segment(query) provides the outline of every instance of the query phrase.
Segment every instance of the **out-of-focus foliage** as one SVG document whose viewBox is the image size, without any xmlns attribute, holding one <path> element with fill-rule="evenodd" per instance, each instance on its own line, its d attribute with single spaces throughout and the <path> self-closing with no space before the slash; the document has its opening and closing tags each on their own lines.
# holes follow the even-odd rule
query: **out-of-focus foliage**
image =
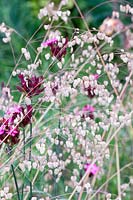
<svg viewBox="0 0 133 200">
<path fill-rule="evenodd" d="M 12 47 L 15 55 L 16 61 L 14 61 L 13 56 L 10 49 L 7 50 L 7 44 L 3 44 L 0 39 L 0 44 L 2 51 L 0 51 L 0 80 L 4 78 L 6 80 L 7 80 L 13 68 L 15 63 L 19 57 L 20 53 L 21 47 L 25 45 L 27 41 L 37 29 L 40 25 L 40 21 L 37 19 L 37 15 L 39 11 L 39 9 L 46 5 L 49 1 L 47 0 L 13 0 L 9 2 L 9 0 L 0 0 L 0 10 L 1 8 L 0 17 L 0 23 L 4 22 L 11 27 L 17 31 L 18 35 L 18 37 L 14 36 L 12 36 Z M 112 10 L 117 10 L 119 5 L 121 1 L 116 1 L 112 2 L 112 1 L 97 0 L 93 1 L 85 0 L 78 0 L 76 1 L 80 8 L 90 28 L 94 27 L 98 28 L 103 21 L 106 17 L 111 16 Z M 72 0 L 69 0 L 68 8 L 71 10 L 73 18 L 71 19 L 72 21 L 73 27 L 79 27 L 82 31 L 83 29 L 84 32 L 85 28 L 83 21 L 80 16 L 79 13 Z M 60 0 L 54 0 L 55 5 L 58 5 L 59 1 Z M 43 33 L 40 32 L 40 37 Z M 131 3 L 131 0 L 127 2 Z M 6 61 L 6 67 L 5 64 L 5 59 Z M 67 30 L 65 30 L 68 35 Z M 128 23 L 127 21 L 124 23 Z M 71 32 L 74 30 L 70 30 Z M 31 41 L 32 43 L 33 45 L 33 41 Z"/>
<path fill-rule="evenodd" d="M 28 5 L 29 3 L 29 5 L 33 10 L 34 14 L 37 15 L 39 9 L 47 5 L 49 1 L 47 0 L 29 0 Z M 68 0 L 68 7 L 69 9 L 73 8 L 74 4 L 72 0 Z M 55 5 L 58 5 L 60 1 L 61 0 L 54 0 L 53 3 L 54 1 Z"/>
</svg>

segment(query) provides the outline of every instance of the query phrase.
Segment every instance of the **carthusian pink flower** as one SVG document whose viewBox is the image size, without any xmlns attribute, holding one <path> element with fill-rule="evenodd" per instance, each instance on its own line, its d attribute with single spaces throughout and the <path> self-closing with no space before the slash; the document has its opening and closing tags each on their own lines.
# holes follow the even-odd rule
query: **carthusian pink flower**
<svg viewBox="0 0 133 200">
<path fill-rule="evenodd" d="M 59 41 L 55 38 L 51 39 L 50 39 L 42 43 L 41 45 L 44 47 L 50 46 L 58 42 Z"/>
<path fill-rule="evenodd" d="M 5 114 L 5 115 L 0 121 L 0 141 L 6 143 L 11 144 L 9 145 L 15 144 L 19 142 L 19 136 L 20 132 L 19 128 L 21 127 L 25 127 L 27 125 L 31 122 L 32 114 L 32 107 L 31 105 L 27 105 L 26 108 L 18 105 L 14 105 L 10 107 Z"/>
<path fill-rule="evenodd" d="M 62 47 L 59 47 L 58 40 L 56 38 L 52 38 L 54 39 L 48 40 L 47 41 L 42 43 L 42 46 L 47 47 L 45 46 L 49 46 L 51 49 L 52 56 L 54 56 L 60 61 L 61 60 L 64 55 L 65 57 L 67 50 L 67 46 L 68 40 L 66 37 L 64 44 L 63 42 Z"/>
<path fill-rule="evenodd" d="M 98 80 L 99 76 L 98 74 L 93 74 L 94 79 L 97 80 Z"/>
<path fill-rule="evenodd" d="M 43 81 L 43 76 L 38 77 L 34 76 L 30 78 L 31 77 L 24 77 L 24 75 L 23 74 L 19 74 L 18 76 L 21 82 L 21 85 L 16 87 L 18 88 L 17 89 L 21 92 L 25 93 L 28 97 L 33 97 L 31 96 L 39 95 L 43 90 L 44 92 L 44 88 L 42 87 Z"/>
<path fill-rule="evenodd" d="M 89 177 L 93 176 L 98 173 L 99 169 L 99 167 L 95 164 L 91 165 L 91 163 L 86 163 L 84 167 L 85 171 L 91 172 L 89 173 Z"/>
<path fill-rule="evenodd" d="M 18 125 L 16 126 L 25 127 L 27 125 L 31 122 L 32 114 L 32 110 L 33 110 L 31 105 L 27 105 L 26 108 L 18 105 L 13 105 L 15 106 L 10 107 L 7 111 L 5 115 L 6 116 L 8 116 L 8 121 L 11 123 L 15 123 Z"/>
<path fill-rule="evenodd" d="M 82 108 L 82 113 L 83 113 L 82 117 L 85 118 L 89 116 L 91 119 L 94 119 L 94 115 L 93 114 L 95 110 L 96 109 L 92 106 L 88 104 L 86 105 Z"/>
<path fill-rule="evenodd" d="M 19 134 L 20 132 L 17 126 L 13 126 L 15 125 L 9 123 L 9 120 L 3 118 L 3 119 L 0 120 L 0 142 L 2 142 L 10 144 L 10 145 L 15 144 L 19 142 Z"/>
</svg>

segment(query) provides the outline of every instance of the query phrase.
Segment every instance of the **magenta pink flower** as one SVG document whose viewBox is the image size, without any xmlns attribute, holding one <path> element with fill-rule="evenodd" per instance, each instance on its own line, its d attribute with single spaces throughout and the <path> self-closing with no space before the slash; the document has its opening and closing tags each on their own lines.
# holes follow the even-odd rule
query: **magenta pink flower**
<svg viewBox="0 0 133 200">
<path fill-rule="evenodd" d="M 99 76 L 98 74 L 93 74 L 95 80 L 98 80 Z"/>
<path fill-rule="evenodd" d="M 59 41 L 55 38 L 51 39 L 50 39 L 42 43 L 41 45 L 44 47 L 50 46 L 58 42 Z"/>
<path fill-rule="evenodd" d="M 25 107 L 17 105 L 14 105 L 10 107 L 9 108 L 2 119 L 0 121 L 0 143 L 5 142 L 3 143 L 7 143 L 11 145 L 18 143 L 19 141 L 20 127 L 24 127 L 30 123 L 31 122 L 32 114 L 32 106 L 30 105 L 28 105 Z M 20 75 L 20 76 L 22 87 L 20 87 L 18 86 L 21 91 L 25 90 L 28 94 L 33 95 L 34 93 L 34 95 L 41 92 L 40 86 L 42 79 L 41 80 L 38 78 L 34 77 L 31 79 L 25 80 L 23 75 Z M 32 88 L 33 88 L 33 90 L 29 90 Z M 35 88 L 36 86 L 36 90 Z M 39 85 L 36 85 L 37 84 Z M 6 96 L 5 97 L 6 99 Z"/>
<path fill-rule="evenodd" d="M 14 105 L 10 107 L 9 108 L 6 113 L 6 115 L 8 115 L 9 116 L 14 114 L 15 112 L 16 114 L 16 115 L 20 113 L 21 111 L 21 106 L 17 105 Z"/>
<path fill-rule="evenodd" d="M 98 173 L 99 169 L 100 171 L 99 167 L 95 164 L 92 165 L 92 167 L 90 163 L 86 163 L 84 167 L 85 171 L 89 171 L 90 173 L 89 172 L 89 177 L 93 176 Z"/>
<path fill-rule="evenodd" d="M 10 107 L 6 113 L 6 114 L 9 118 L 8 117 L 8 122 L 13 124 L 15 119 L 18 119 L 17 126 L 25 127 L 27 125 L 31 122 L 32 114 L 32 107 L 31 105 L 27 105 L 25 109 L 24 107 L 17 105 L 13 105 L 15 106 Z"/>
<path fill-rule="evenodd" d="M 31 122 L 32 112 L 32 107 L 33 106 L 29 105 L 25 108 L 21 106 L 15 105 L 11 107 L 10 107 L 6 113 L 4 118 L 1 119 L 0 124 L 0 141 L 11 144 L 11 145 L 14 144 L 18 143 L 19 139 L 19 135 L 20 131 L 19 129 L 20 127 L 24 127 L 30 123 Z"/>
<path fill-rule="evenodd" d="M 4 141 L 2 142 L 10 144 L 15 144 L 19 142 L 19 132 L 20 132 L 17 126 L 16 128 L 13 124 L 10 124 L 8 120 L 3 118 L 2 120 L 1 118 L 0 125 L 0 141 Z"/>
<path fill-rule="evenodd" d="M 93 114 L 95 110 L 95 109 L 93 106 L 89 105 L 85 105 L 82 109 L 83 114 L 82 117 L 85 118 L 89 116 L 91 119 L 94 119 L 94 115 Z"/>
<path fill-rule="evenodd" d="M 42 46 L 47 47 L 45 46 L 49 46 L 51 49 L 52 56 L 55 56 L 59 61 L 63 58 L 62 57 L 66 55 L 67 49 L 68 38 L 65 39 L 65 42 L 62 47 L 59 47 L 58 42 L 59 41 L 55 38 L 54 38 L 50 40 L 46 40 L 48 41 L 42 43 Z"/>
<path fill-rule="evenodd" d="M 45 90 L 44 89 L 42 86 L 43 82 L 43 78 L 42 76 L 38 77 L 34 76 L 30 78 L 31 77 L 24 77 L 24 75 L 23 74 L 19 74 L 18 76 L 21 82 L 21 86 L 17 86 L 17 89 L 21 92 L 25 93 L 28 97 L 32 97 L 33 96 L 38 95 Z"/>
<path fill-rule="evenodd" d="M 87 112 L 85 111 L 94 112 L 95 110 L 96 109 L 92 106 L 88 104 L 84 106 L 82 110 L 83 111 L 84 111 Z"/>
</svg>

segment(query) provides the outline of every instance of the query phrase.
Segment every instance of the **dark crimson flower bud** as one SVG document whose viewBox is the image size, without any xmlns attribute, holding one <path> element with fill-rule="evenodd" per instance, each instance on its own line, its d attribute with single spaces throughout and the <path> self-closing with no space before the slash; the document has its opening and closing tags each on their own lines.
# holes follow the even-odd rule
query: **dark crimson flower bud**
<svg viewBox="0 0 133 200">
<path fill-rule="evenodd" d="M 25 93 L 28 97 L 32 97 L 33 96 L 38 95 L 45 90 L 44 89 L 42 86 L 43 82 L 43 76 L 38 77 L 34 76 L 30 78 L 31 77 L 24 77 L 24 75 L 23 74 L 19 74 L 18 76 L 21 82 L 21 86 L 17 86 L 17 89 L 21 92 Z"/>
<path fill-rule="evenodd" d="M 94 91 L 95 89 L 96 88 L 90 85 L 86 87 L 85 86 L 84 84 L 84 90 L 87 91 L 87 92 L 89 98 L 93 98 L 95 96 L 95 92 Z M 99 76 L 98 74 L 94 74 L 93 76 L 94 80 L 96 80 L 100 77 Z"/>
<path fill-rule="evenodd" d="M 33 109 L 31 105 L 27 105 L 27 107 L 25 110 L 23 107 L 22 112 L 24 116 L 20 124 L 23 128 L 24 127 L 30 123 L 31 123 L 32 113 Z"/>
<path fill-rule="evenodd" d="M 51 82 L 51 88 L 54 95 L 56 95 L 56 94 L 58 90 L 58 84 L 57 84 L 53 82 L 52 84 Z"/>
</svg>

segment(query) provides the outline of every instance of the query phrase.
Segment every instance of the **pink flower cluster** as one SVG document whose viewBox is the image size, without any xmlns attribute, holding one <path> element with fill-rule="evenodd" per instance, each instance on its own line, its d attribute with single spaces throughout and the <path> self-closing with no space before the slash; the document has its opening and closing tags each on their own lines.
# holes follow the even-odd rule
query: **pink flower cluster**
<svg viewBox="0 0 133 200">
<path fill-rule="evenodd" d="M 18 105 L 14 105 L 9 108 L 0 122 L 0 141 L 3 142 L 12 144 L 16 144 L 19 140 L 20 127 L 24 127 L 30 123 L 31 121 L 32 115 L 32 111 L 33 109 L 31 105 L 26 105 L 26 107 L 20 106 Z M 20 80 L 21 84 L 20 82 L 21 85 L 17 86 L 17 89 L 21 92 L 23 92 L 26 96 L 30 98 L 36 95 L 39 95 L 43 90 L 44 92 L 44 87 L 42 87 L 43 79 L 43 77 L 42 76 L 38 77 L 34 76 L 30 78 L 31 77 L 24 77 L 24 75 L 23 74 L 19 74 L 18 76 Z"/>
<path fill-rule="evenodd" d="M 31 122 L 32 112 L 32 106 L 30 105 L 26 106 L 26 108 L 17 105 L 13 105 L 13 106 L 9 108 L 5 114 L 5 116 L 1 119 L 0 124 L 0 139 L 1 143 L 2 141 L 6 143 L 13 144 L 14 144 L 18 143 L 19 139 L 20 127 L 24 127 L 30 123 Z"/>
</svg>

